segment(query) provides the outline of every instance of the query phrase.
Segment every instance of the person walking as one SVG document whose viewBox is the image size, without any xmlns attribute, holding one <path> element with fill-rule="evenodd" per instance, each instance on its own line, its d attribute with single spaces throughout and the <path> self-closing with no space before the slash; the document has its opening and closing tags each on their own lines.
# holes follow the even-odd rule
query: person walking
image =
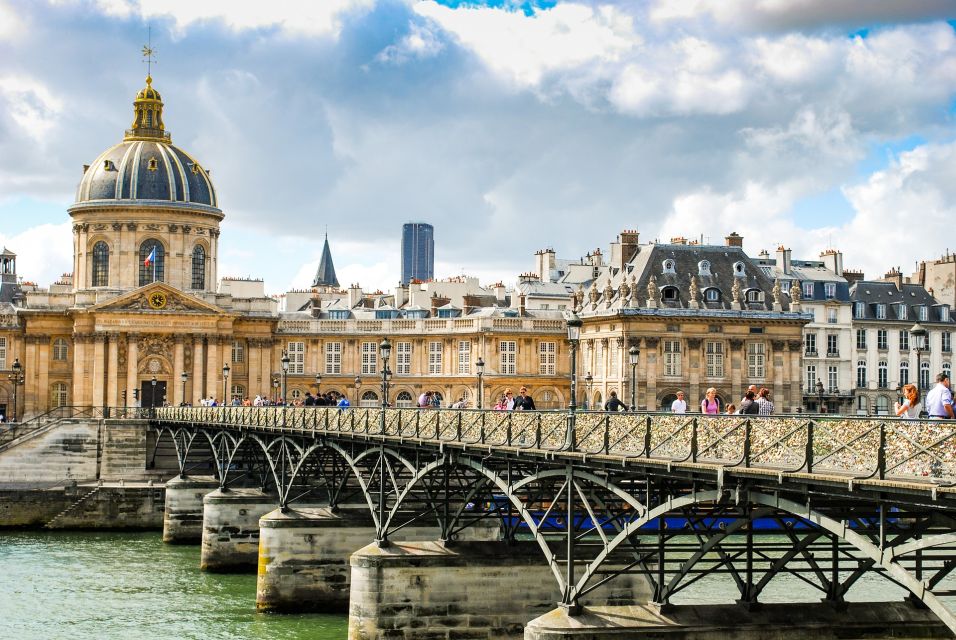
<svg viewBox="0 0 956 640">
<path fill-rule="evenodd" d="M 919 417 L 921 407 L 919 390 L 915 385 L 910 383 L 903 386 L 902 390 L 903 398 L 903 403 L 895 402 L 895 415 L 902 418 L 915 419 Z"/>
<path fill-rule="evenodd" d="M 677 399 L 672 402 L 671 407 L 671 412 L 679 414 L 685 414 L 687 410 L 687 404 L 685 400 L 685 396 L 683 391 L 678 391 L 676 395 L 677 395 Z"/>
<path fill-rule="evenodd" d="M 616 391 L 612 390 L 609 395 L 609 398 L 604 407 L 605 411 L 610 411 L 615 412 L 622 411 L 627 411 L 628 407 L 618 398 Z"/>
<path fill-rule="evenodd" d="M 720 413 L 720 403 L 717 397 L 717 392 L 715 388 L 711 387 L 706 390 L 704 399 L 701 402 L 701 413 L 706 414 L 715 415 Z"/>
<path fill-rule="evenodd" d="M 925 404 L 928 414 L 931 419 L 954 419 L 953 399 L 951 389 L 949 376 L 945 371 L 937 375 L 936 379 L 937 385 L 927 393 Z"/>
<path fill-rule="evenodd" d="M 519 396 L 514 399 L 514 403 L 513 410 L 531 411 L 536 410 L 535 404 L 533 398 L 529 395 L 526 387 L 522 386 L 519 390 Z"/>
<path fill-rule="evenodd" d="M 769 397 L 769 389 L 765 388 L 761 388 L 755 402 L 758 409 L 757 411 L 758 415 L 771 415 L 775 408 L 773 403 Z"/>
</svg>

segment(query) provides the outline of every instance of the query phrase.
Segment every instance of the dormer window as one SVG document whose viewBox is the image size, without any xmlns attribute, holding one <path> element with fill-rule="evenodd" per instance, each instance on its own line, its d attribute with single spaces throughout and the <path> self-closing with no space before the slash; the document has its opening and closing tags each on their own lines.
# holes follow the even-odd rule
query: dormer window
<svg viewBox="0 0 956 640">
<path fill-rule="evenodd" d="M 882 320 L 886 318 L 886 306 L 883 302 L 876 305 L 876 319 Z"/>
<path fill-rule="evenodd" d="M 859 301 L 854 303 L 854 318 L 860 319 L 865 317 L 865 303 Z"/>
<path fill-rule="evenodd" d="M 664 287 L 661 291 L 662 301 L 668 301 L 672 302 L 678 300 L 678 288 L 670 286 L 668 287 Z"/>
<path fill-rule="evenodd" d="M 762 301 L 763 296 L 763 292 L 757 289 L 749 289 L 746 291 L 745 298 L 747 303 L 758 303 Z"/>
<path fill-rule="evenodd" d="M 903 320 L 907 320 L 907 306 L 904 304 L 900 304 L 898 307 L 898 319 Z"/>
<path fill-rule="evenodd" d="M 107 171 L 111 171 L 115 170 L 115 167 L 112 161 L 107 159 L 108 160 L 104 160 L 103 170 Z"/>
<path fill-rule="evenodd" d="M 676 262 L 672 259 L 665 259 L 662 264 L 662 274 L 675 274 Z"/>
<path fill-rule="evenodd" d="M 939 310 L 939 315 L 940 321 L 945 322 L 949 322 L 950 318 L 950 310 L 948 306 L 942 306 Z"/>
<path fill-rule="evenodd" d="M 829 300 L 836 297 L 836 283 L 828 282 L 824 284 L 824 288 L 825 298 Z"/>
<path fill-rule="evenodd" d="M 781 292 L 789 295 L 791 288 L 792 281 L 788 280 L 780 281 Z"/>
<path fill-rule="evenodd" d="M 734 263 L 733 267 L 734 277 L 745 277 L 746 273 L 745 266 L 743 262 L 738 261 Z"/>
<path fill-rule="evenodd" d="M 705 260 L 701 260 L 698 264 L 698 275 L 703 276 L 711 276 L 711 265 L 709 261 Z"/>
<path fill-rule="evenodd" d="M 347 320 L 349 316 L 349 310 L 331 310 L 328 312 L 330 320 Z"/>
<path fill-rule="evenodd" d="M 157 161 L 155 157 L 149 159 L 148 164 L 148 170 L 152 171 L 156 171 L 158 169 L 158 165 Z"/>
<path fill-rule="evenodd" d="M 720 302 L 720 290 L 716 288 L 712 287 L 704 290 L 705 302 Z"/>
<path fill-rule="evenodd" d="M 925 305 L 920 305 L 917 309 L 919 321 L 923 321 L 923 322 L 927 321 L 928 317 L 927 306 Z"/>
<path fill-rule="evenodd" d="M 803 288 L 803 297 L 806 299 L 813 299 L 814 295 L 814 282 L 804 282 L 802 286 Z"/>
</svg>

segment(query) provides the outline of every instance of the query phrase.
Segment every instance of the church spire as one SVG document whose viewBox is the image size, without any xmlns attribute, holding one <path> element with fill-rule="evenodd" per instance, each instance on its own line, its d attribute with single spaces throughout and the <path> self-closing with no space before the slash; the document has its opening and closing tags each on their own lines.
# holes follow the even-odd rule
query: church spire
<svg viewBox="0 0 956 640">
<path fill-rule="evenodd" d="M 327 233 L 326 235 L 322 254 L 312 287 L 317 287 L 321 286 L 339 288 L 340 286 L 336 276 L 329 245 Z"/>
</svg>

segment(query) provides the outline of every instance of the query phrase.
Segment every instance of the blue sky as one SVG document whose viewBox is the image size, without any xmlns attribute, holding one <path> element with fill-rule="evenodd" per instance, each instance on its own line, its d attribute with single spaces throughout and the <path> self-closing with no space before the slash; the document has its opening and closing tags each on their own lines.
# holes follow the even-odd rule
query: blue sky
<svg viewBox="0 0 956 640">
<path fill-rule="evenodd" d="M 639 228 L 643 240 L 742 234 L 750 254 L 785 243 L 801 258 L 814 258 L 829 245 L 844 250 L 846 265 L 879 276 L 889 265 L 909 265 L 951 249 L 944 234 L 898 235 L 903 228 L 949 228 L 956 212 L 954 109 L 956 102 L 956 33 L 952 0 L 866 0 L 753 3 L 737 0 L 564 2 L 361 0 L 181 3 L 170 0 L 72 0 L 28 3 L 0 0 L 0 241 L 19 254 L 21 275 L 44 285 L 71 268 L 70 206 L 82 165 L 120 139 L 146 71 L 139 55 L 149 23 L 158 57 L 153 84 L 163 93 L 172 140 L 212 168 L 224 213 L 220 275 L 263 277 L 270 293 L 310 284 L 327 227 L 340 282 L 385 289 L 398 281 L 400 224 L 413 218 L 436 225 L 436 276 L 478 275 L 483 282 L 510 281 L 532 268 L 534 251 L 549 246 L 568 258 L 605 246 L 624 228 Z"/>
</svg>

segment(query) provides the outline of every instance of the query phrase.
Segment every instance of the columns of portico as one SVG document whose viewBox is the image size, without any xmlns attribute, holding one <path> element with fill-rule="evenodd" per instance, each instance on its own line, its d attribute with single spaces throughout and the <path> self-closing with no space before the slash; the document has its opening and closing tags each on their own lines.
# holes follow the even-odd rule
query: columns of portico
<svg viewBox="0 0 956 640">
<path fill-rule="evenodd" d="M 92 376 L 92 388 L 93 392 L 92 401 L 92 405 L 96 407 L 104 406 L 105 402 L 104 389 L 106 370 L 106 334 L 101 332 L 96 332 L 93 337 L 94 341 Z"/>
<path fill-rule="evenodd" d="M 50 359 L 51 344 L 49 337 L 46 338 L 38 342 L 37 363 L 37 392 L 35 406 L 38 413 L 48 410 L 50 406 L 49 379 Z"/>
<path fill-rule="evenodd" d="M 742 398 L 744 389 L 750 384 L 743 370 L 744 356 L 744 340 L 737 338 L 733 338 L 729 340 L 730 348 L 730 360 L 731 402 L 737 403 Z"/>
<path fill-rule="evenodd" d="M 88 380 L 85 367 L 87 346 L 92 336 L 85 334 L 74 334 L 73 339 L 74 350 L 73 357 L 73 387 L 71 395 L 73 405 L 82 405 L 86 404 L 86 387 Z"/>
<path fill-rule="evenodd" d="M 658 350 L 659 338 L 655 337 L 644 337 L 644 348 L 646 368 L 645 380 L 646 384 L 646 393 L 645 398 L 647 410 L 653 411 L 658 409 L 657 393 L 658 395 L 657 383 L 659 376 L 659 363 Z"/>
<path fill-rule="evenodd" d="M 204 353 L 203 342 L 204 336 L 198 334 L 194 336 L 193 349 L 192 370 L 192 392 L 191 401 L 193 405 L 199 405 L 203 395 L 203 371 Z"/>
<path fill-rule="evenodd" d="M 785 410 L 788 411 L 795 411 L 803 408 L 802 387 L 802 379 L 803 375 L 802 366 L 802 355 L 803 343 L 799 340 L 788 340 L 790 377 L 786 401 L 789 403 Z"/>
<path fill-rule="evenodd" d="M 185 370 L 184 365 L 185 360 L 184 355 L 184 336 L 177 334 L 174 338 L 174 358 L 172 376 L 169 384 L 172 386 L 171 394 L 173 406 L 178 406 L 184 403 L 183 390 L 180 380 L 181 373 Z M 169 388 L 166 393 L 169 394 Z"/>
<path fill-rule="evenodd" d="M 108 346 L 108 363 L 107 402 L 109 406 L 115 407 L 120 405 L 118 389 L 119 381 L 121 375 L 118 369 L 119 353 L 119 333 L 112 332 L 108 334 L 109 343 Z"/>
<path fill-rule="evenodd" d="M 263 339 L 260 343 L 260 369 L 261 385 L 267 397 L 271 397 L 273 393 L 271 382 L 272 382 L 272 362 L 273 340 L 269 339 Z"/>
<path fill-rule="evenodd" d="M 784 383 L 786 367 L 784 348 L 787 342 L 781 340 L 773 340 L 771 343 L 772 350 L 771 355 L 773 367 L 772 391 L 772 399 L 775 403 L 775 411 L 781 412 L 784 411 L 784 396 L 785 398 Z"/>
<path fill-rule="evenodd" d="M 220 336 L 214 336 L 210 335 L 207 339 L 206 378 L 206 383 L 205 396 L 209 397 L 218 398 L 221 387 L 221 373 L 220 368 L 222 365 L 219 361 L 219 348 L 221 340 Z"/>
<path fill-rule="evenodd" d="M 21 393 L 22 415 L 24 417 L 37 411 L 38 404 L 37 400 L 38 360 L 38 345 L 43 340 L 49 340 L 49 336 L 29 335 L 25 337 L 25 359 L 23 364 L 24 382 Z"/>
<path fill-rule="evenodd" d="M 696 411 L 699 407 L 701 402 L 704 398 L 705 387 L 701 382 L 702 377 L 701 372 L 702 367 L 701 356 L 702 338 L 687 338 L 688 373 L 688 392 L 687 396 L 688 408 L 689 411 Z"/>
<path fill-rule="evenodd" d="M 127 333 L 127 377 L 126 381 L 127 397 L 127 401 L 130 406 L 135 406 L 134 392 L 138 387 L 138 341 L 139 335 L 135 333 Z"/>
<path fill-rule="evenodd" d="M 259 347 L 260 339 L 249 339 L 247 342 L 247 356 L 248 360 L 247 364 L 248 378 L 247 396 L 252 397 L 262 392 L 261 373 L 261 356 Z"/>
</svg>

